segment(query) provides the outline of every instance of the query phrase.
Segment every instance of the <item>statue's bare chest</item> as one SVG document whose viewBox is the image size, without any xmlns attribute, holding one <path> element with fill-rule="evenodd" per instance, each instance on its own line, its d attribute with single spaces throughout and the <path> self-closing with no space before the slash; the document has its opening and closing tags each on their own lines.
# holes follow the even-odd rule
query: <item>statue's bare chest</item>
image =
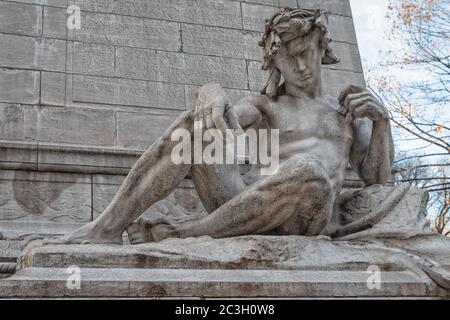
<svg viewBox="0 0 450 320">
<path fill-rule="evenodd" d="M 287 97 L 280 97 L 277 101 L 272 103 L 274 124 L 280 131 L 280 143 L 286 143 L 295 142 L 308 139 L 314 139 L 341 142 L 348 142 L 352 135 L 352 129 L 351 124 L 345 122 L 345 118 L 337 112 L 337 106 L 333 106 L 329 101 L 315 100 L 300 101 Z"/>
</svg>

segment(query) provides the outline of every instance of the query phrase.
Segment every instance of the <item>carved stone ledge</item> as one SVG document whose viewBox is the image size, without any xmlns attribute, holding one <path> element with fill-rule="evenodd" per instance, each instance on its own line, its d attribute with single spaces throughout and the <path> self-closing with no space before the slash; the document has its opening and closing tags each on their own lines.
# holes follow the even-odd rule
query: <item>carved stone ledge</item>
<svg viewBox="0 0 450 320">
<path fill-rule="evenodd" d="M 133 150 L 127 149 L 98 147 L 75 145 L 43 143 L 16 141 L 0 141 L 0 169 L 8 170 L 15 169 L 60 172 L 85 173 L 93 173 L 123 175 L 127 174 L 130 168 L 143 152 L 142 150 Z"/>
</svg>

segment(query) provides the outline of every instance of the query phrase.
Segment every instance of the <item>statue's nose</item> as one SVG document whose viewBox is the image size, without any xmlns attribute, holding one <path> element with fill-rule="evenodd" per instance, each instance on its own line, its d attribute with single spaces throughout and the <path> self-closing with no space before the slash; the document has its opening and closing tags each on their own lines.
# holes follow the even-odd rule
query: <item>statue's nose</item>
<svg viewBox="0 0 450 320">
<path fill-rule="evenodd" d="M 297 71 L 300 72 L 304 72 L 306 69 L 306 65 L 304 61 L 301 57 L 297 57 Z"/>
</svg>

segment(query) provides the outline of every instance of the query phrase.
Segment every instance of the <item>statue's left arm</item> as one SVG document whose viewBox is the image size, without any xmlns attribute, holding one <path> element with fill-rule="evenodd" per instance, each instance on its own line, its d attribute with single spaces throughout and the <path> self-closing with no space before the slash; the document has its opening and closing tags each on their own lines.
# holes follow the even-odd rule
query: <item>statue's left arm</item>
<svg viewBox="0 0 450 320">
<path fill-rule="evenodd" d="M 391 130 L 389 113 L 382 103 L 368 91 L 355 86 L 351 86 L 343 92 L 339 98 L 346 112 L 351 114 L 354 119 L 353 123 L 354 129 L 354 139 L 350 155 L 350 162 L 352 166 L 366 185 L 380 184 L 384 184 L 390 180 L 394 156 L 394 150 Z"/>
</svg>

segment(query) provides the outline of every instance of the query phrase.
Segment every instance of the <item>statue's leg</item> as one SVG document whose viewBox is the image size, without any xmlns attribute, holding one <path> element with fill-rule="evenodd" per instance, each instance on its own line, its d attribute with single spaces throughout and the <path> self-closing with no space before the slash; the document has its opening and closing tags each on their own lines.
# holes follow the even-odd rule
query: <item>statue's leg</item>
<svg viewBox="0 0 450 320">
<path fill-rule="evenodd" d="M 210 213 L 217 209 L 223 204 L 230 200 L 243 191 L 247 186 L 242 179 L 238 165 L 211 165 L 197 164 L 191 166 L 190 174 L 197 192 L 206 210 Z M 140 218 L 129 226 L 126 230 L 131 244 L 137 244 L 155 241 L 151 231 L 154 226 L 159 223 L 145 218 Z"/>
<path fill-rule="evenodd" d="M 217 238 L 254 234 L 261 234 L 271 230 L 277 229 L 280 233 L 296 235 L 319 235 L 331 218 L 334 196 L 330 181 L 320 162 L 315 157 L 307 156 L 299 156 L 291 159 L 282 164 L 278 172 L 259 181 L 247 188 L 206 217 L 196 221 L 186 222 L 176 226 L 162 224 L 154 226 L 151 230 L 154 239 L 159 240 L 170 237 L 178 237 L 183 238 L 207 235 Z"/>
<path fill-rule="evenodd" d="M 122 243 L 122 234 L 126 227 L 137 218 L 148 208 L 156 202 L 168 196 L 185 177 L 192 166 L 188 164 L 175 165 L 171 159 L 172 147 L 179 142 L 171 142 L 171 134 L 176 129 L 185 129 L 192 132 L 194 119 L 192 112 L 183 112 L 157 141 L 137 160 L 113 199 L 103 213 L 93 221 L 58 241 L 66 243 L 80 243 L 87 241 L 94 243 Z"/>
<path fill-rule="evenodd" d="M 238 165 L 193 165 L 190 172 L 196 190 L 206 210 L 211 213 L 243 191 L 247 186 L 242 179 Z"/>
</svg>

